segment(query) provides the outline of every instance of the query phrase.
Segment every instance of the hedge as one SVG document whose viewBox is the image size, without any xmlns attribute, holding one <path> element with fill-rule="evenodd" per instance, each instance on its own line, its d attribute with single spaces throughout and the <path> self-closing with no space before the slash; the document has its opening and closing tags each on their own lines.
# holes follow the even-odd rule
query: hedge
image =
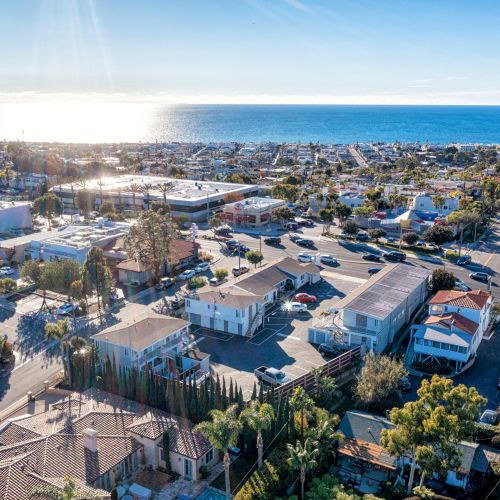
<svg viewBox="0 0 500 500">
<path fill-rule="evenodd" d="M 256 470 L 249 478 L 235 496 L 235 500 L 271 500 L 275 498 L 278 489 L 280 485 L 280 479 L 277 467 L 265 459 L 263 468 L 260 470 Z"/>
</svg>

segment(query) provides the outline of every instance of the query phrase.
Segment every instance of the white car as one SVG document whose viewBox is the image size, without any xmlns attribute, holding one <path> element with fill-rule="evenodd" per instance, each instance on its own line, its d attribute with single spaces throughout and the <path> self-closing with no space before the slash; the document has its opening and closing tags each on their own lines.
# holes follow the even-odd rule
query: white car
<svg viewBox="0 0 500 500">
<path fill-rule="evenodd" d="M 188 269 L 179 275 L 178 278 L 180 280 L 187 280 L 193 278 L 195 275 L 195 271 L 191 269 Z"/>
<path fill-rule="evenodd" d="M 297 255 L 297 259 L 301 262 L 307 263 L 314 262 L 314 256 L 310 254 L 305 252 L 302 252 Z"/>
<path fill-rule="evenodd" d="M 73 304 L 69 303 L 65 303 L 58 307 L 56 311 L 57 315 L 65 315 L 70 314 L 75 310 L 75 306 Z"/>
<path fill-rule="evenodd" d="M 455 278 L 455 282 L 454 289 L 456 290 L 463 291 L 465 292 L 470 290 L 470 288 L 466 283 L 461 280 L 457 278 Z"/>
<path fill-rule="evenodd" d="M 10 267 L 7 266 L 0 269 L 0 275 L 5 276 L 14 274 L 15 271 Z"/>
<path fill-rule="evenodd" d="M 298 313 L 307 312 L 308 310 L 307 305 L 304 303 L 297 302 L 293 302 L 289 304 L 289 311 L 292 312 L 300 312 Z"/>
<path fill-rule="evenodd" d="M 320 256 L 320 261 L 323 263 L 327 264 L 334 265 L 338 263 L 337 258 L 333 256 L 328 254 L 325 254 Z"/>
<path fill-rule="evenodd" d="M 194 270 L 196 274 L 202 273 L 209 270 L 210 264 L 207 262 L 203 262 L 196 266 L 195 270 Z"/>
</svg>

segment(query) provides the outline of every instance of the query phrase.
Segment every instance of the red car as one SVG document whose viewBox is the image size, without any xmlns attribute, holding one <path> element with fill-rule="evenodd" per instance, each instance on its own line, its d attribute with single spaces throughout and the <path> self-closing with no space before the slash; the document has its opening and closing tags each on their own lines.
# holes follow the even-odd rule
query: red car
<svg viewBox="0 0 500 500">
<path fill-rule="evenodd" d="M 306 293 L 298 293 L 300 294 L 296 294 L 293 298 L 293 301 L 303 303 L 313 303 L 317 301 L 317 297 L 313 295 L 310 295 Z"/>
</svg>

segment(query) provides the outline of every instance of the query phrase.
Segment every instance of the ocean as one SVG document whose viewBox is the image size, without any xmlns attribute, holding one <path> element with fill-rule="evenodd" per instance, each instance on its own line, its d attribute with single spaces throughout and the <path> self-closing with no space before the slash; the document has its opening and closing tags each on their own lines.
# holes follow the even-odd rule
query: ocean
<svg viewBox="0 0 500 500">
<path fill-rule="evenodd" d="M 103 143 L 110 142 L 198 142 L 225 141 L 254 142 L 349 143 L 374 141 L 391 142 L 451 143 L 500 143 L 500 106 L 433 106 L 373 105 L 168 105 L 134 102 L 86 102 L 74 102 L 0 103 L 0 139 L 55 142 Z"/>
</svg>

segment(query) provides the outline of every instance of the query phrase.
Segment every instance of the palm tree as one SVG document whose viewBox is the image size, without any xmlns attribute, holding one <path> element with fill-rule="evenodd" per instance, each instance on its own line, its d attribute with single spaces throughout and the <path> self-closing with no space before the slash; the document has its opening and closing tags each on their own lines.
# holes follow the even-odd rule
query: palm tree
<svg viewBox="0 0 500 500">
<path fill-rule="evenodd" d="M 339 417 L 336 415 L 326 419 L 325 419 L 317 425 L 314 431 L 313 436 L 315 447 L 318 451 L 318 456 L 317 460 L 319 469 L 323 470 L 327 470 L 331 462 L 335 456 L 339 441 L 343 440 L 343 434 L 335 429 L 339 422 Z"/>
<path fill-rule="evenodd" d="M 290 400 L 290 406 L 294 412 L 300 412 L 301 424 L 301 442 L 304 443 L 304 419 L 306 414 L 313 408 L 314 404 L 313 400 L 308 396 L 303 387 L 299 386 L 300 387 L 295 388 L 292 396 Z"/>
<path fill-rule="evenodd" d="M 229 469 L 230 465 L 230 460 L 228 448 L 236 445 L 239 433 L 241 433 L 242 425 L 237 416 L 238 404 L 233 404 L 226 411 L 216 410 L 210 411 L 211 421 L 205 421 L 199 424 L 195 427 L 195 431 L 199 432 L 205 436 L 215 448 L 221 451 L 224 456 L 225 484 L 226 494 L 226 498 L 230 499 L 231 495 Z"/>
<path fill-rule="evenodd" d="M 262 403 L 258 400 L 253 400 L 245 410 L 243 410 L 239 419 L 257 434 L 258 464 L 259 470 L 263 465 L 263 446 L 262 431 L 268 430 L 271 426 L 275 416 L 274 411 L 271 405 L 267 403 Z"/>
<path fill-rule="evenodd" d="M 141 191 L 146 197 L 146 209 L 149 210 L 150 208 L 150 191 L 152 190 L 153 186 L 151 183 L 146 183 L 141 186 Z"/>
<path fill-rule="evenodd" d="M 71 388 L 72 384 L 70 358 L 70 347 L 68 341 L 71 334 L 71 328 L 69 319 L 57 321 L 56 323 L 47 323 L 45 326 L 45 338 L 50 341 L 54 340 L 58 342 L 61 348 L 63 359 L 63 363 L 65 375 L 68 377 L 68 383 Z"/>
<path fill-rule="evenodd" d="M 140 193 L 141 188 L 138 184 L 134 183 L 132 183 L 129 187 L 130 192 L 132 192 L 133 204 L 133 210 L 135 210 L 135 203 L 136 195 L 139 191 Z"/>
<path fill-rule="evenodd" d="M 96 500 L 103 497 L 101 497 L 94 495 L 88 490 L 85 492 L 77 490 L 75 481 L 67 475 L 64 479 L 64 484 L 62 488 L 60 488 L 50 485 L 46 485 L 34 488 L 29 494 L 29 499 L 50 500 Z"/>
<path fill-rule="evenodd" d="M 157 186 L 163 196 L 163 201 L 166 206 L 167 203 L 166 195 L 169 193 L 174 190 L 175 184 L 172 182 L 165 182 Z"/>
<path fill-rule="evenodd" d="M 292 468 L 300 473 L 301 491 L 301 499 L 304 499 L 304 486 L 307 473 L 315 468 L 317 465 L 315 458 L 319 453 L 317 449 L 312 449 L 313 443 L 308 437 L 303 445 L 297 440 L 295 448 L 292 444 L 286 444 L 290 455 L 287 462 Z"/>
</svg>

